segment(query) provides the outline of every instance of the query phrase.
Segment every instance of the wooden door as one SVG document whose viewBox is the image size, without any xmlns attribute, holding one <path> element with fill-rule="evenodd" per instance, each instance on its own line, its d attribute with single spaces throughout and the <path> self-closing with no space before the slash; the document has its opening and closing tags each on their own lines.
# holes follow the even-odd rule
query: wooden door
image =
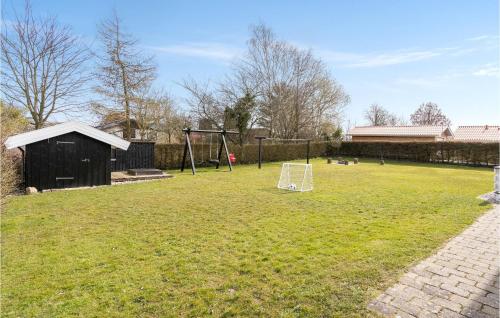
<svg viewBox="0 0 500 318">
<path fill-rule="evenodd" d="M 111 164 L 110 160 L 111 150 L 109 145 L 83 135 L 79 135 L 79 145 L 78 150 L 79 160 L 78 183 L 79 186 L 94 186 L 106 184 L 110 184 L 110 168 Z"/>
<path fill-rule="evenodd" d="M 85 186 L 92 186 L 92 174 L 91 176 L 92 171 L 91 167 L 93 162 L 92 161 L 93 158 L 90 157 L 89 143 L 89 139 L 85 136 L 79 136 L 78 159 L 78 167 L 79 165 L 78 174 L 78 186 L 82 187 Z"/>
<path fill-rule="evenodd" d="M 60 136 L 53 141 L 55 144 L 55 163 L 54 167 L 55 171 L 55 188 L 65 188 L 78 186 L 78 178 L 77 174 L 78 168 L 77 166 L 78 154 L 77 148 L 78 144 L 76 139 L 69 134 Z"/>
</svg>

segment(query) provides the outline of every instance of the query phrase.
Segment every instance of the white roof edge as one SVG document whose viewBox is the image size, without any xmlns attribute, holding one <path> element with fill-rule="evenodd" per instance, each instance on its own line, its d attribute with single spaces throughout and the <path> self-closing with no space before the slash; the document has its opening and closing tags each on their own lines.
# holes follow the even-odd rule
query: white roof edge
<svg viewBox="0 0 500 318">
<path fill-rule="evenodd" d="M 71 121 L 60 124 L 12 136 L 5 141 L 5 145 L 7 149 L 11 149 L 23 146 L 43 140 L 72 132 L 77 132 L 120 149 L 127 150 L 130 144 L 128 141 L 85 124 L 75 121 Z"/>
</svg>

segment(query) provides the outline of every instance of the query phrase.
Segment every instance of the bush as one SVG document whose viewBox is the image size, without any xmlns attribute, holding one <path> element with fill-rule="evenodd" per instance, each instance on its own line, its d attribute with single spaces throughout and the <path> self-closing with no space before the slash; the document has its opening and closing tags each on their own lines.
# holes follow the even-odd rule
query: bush
<svg viewBox="0 0 500 318">
<path fill-rule="evenodd" d="M 334 149 L 330 155 L 339 155 L 357 157 L 365 157 L 424 162 L 459 164 L 472 165 L 496 165 L 499 161 L 499 143 L 493 143 L 452 142 L 383 142 L 343 142 L 339 148 Z"/>
<path fill-rule="evenodd" d="M 307 144 L 263 144 L 263 162 L 280 161 L 302 159 L 306 159 L 306 150 Z M 155 167 L 160 169 L 175 168 L 179 168 L 181 164 L 184 146 L 183 144 L 155 144 Z M 238 163 L 245 164 L 252 164 L 258 162 L 258 144 L 246 144 L 242 146 L 234 144 L 228 145 L 230 153 L 234 153 Z M 211 151 L 212 158 L 215 158 L 217 151 L 215 145 L 212 145 L 212 151 L 209 144 L 192 144 L 193 149 L 195 165 L 199 165 L 204 161 L 209 161 Z M 330 143 L 326 142 L 310 142 L 310 157 L 312 158 L 326 155 Z M 223 154 L 223 162 L 227 161 Z M 187 162 L 190 162 L 188 157 Z"/>
<path fill-rule="evenodd" d="M 5 148 L 4 143 L 9 136 L 25 131 L 28 127 L 28 122 L 19 109 L 13 106 L 4 104 L 3 102 L 0 102 L 0 123 L 1 127 L 0 150 L 0 198 L 2 205 L 5 201 L 5 197 L 15 191 L 21 183 L 22 159 L 18 151 L 9 151 Z"/>
</svg>

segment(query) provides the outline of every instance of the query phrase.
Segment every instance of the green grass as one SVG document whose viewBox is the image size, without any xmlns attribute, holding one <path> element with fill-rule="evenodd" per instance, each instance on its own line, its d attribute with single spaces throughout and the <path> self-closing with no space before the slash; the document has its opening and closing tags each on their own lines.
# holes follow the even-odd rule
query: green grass
<svg viewBox="0 0 500 318">
<path fill-rule="evenodd" d="M 13 198 L 2 215 L 2 315 L 6 317 L 53 317 L 75 316 L 98 317 L 196 317 L 204 316 L 227 317 L 235 316 L 292 317 L 356 317 L 369 315 L 365 305 L 381 291 L 395 282 L 408 267 L 429 255 L 449 238 L 457 234 L 490 206 L 475 197 L 492 189 L 492 174 L 491 170 L 434 165 L 388 163 L 384 167 L 370 161 L 354 166 L 326 165 L 324 160 L 313 160 L 315 191 L 307 193 L 289 193 L 275 188 L 280 171 L 280 164 L 266 164 L 260 172 L 255 166 L 237 166 L 233 173 L 205 169 L 193 177 L 189 173 L 177 174 L 173 179 L 92 189 L 48 193 Z"/>
</svg>

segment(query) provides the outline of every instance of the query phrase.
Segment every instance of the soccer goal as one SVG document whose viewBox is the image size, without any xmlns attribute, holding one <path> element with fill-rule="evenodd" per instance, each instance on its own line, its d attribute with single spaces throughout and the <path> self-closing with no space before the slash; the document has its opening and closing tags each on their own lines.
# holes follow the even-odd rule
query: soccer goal
<svg viewBox="0 0 500 318">
<path fill-rule="evenodd" d="M 313 190 L 312 164 L 288 163 L 283 163 L 280 178 L 278 184 L 278 188 L 292 191 L 296 191 L 300 192 L 309 191 Z"/>
</svg>

